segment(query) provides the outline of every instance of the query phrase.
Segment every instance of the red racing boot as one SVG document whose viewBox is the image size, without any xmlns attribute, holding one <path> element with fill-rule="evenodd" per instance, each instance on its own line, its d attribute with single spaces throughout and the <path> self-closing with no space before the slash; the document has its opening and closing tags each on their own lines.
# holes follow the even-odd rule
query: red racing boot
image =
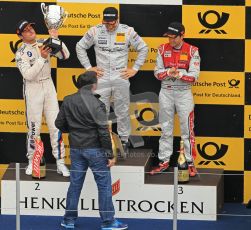
<svg viewBox="0 0 251 230">
<path fill-rule="evenodd" d="M 190 177 L 195 177 L 197 174 L 198 173 L 197 170 L 193 164 L 190 164 L 188 167 Z"/>
<path fill-rule="evenodd" d="M 150 171 L 150 175 L 153 175 L 161 173 L 167 171 L 167 170 L 169 167 L 169 162 L 167 161 L 163 162 L 160 162 L 158 166 L 154 168 Z"/>
</svg>

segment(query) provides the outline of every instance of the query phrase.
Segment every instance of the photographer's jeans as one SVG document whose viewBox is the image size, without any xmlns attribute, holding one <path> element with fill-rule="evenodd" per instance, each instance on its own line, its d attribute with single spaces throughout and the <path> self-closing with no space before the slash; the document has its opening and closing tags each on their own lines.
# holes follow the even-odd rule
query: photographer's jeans
<svg viewBox="0 0 251 230">
<path fill-rule="evenodd" d="M 92 170 L 98 189 L 99 212 L 103 224 L 113 223 L 114 219 L 114 207 L 112 201 L 112 196 L 111 177 L 110 170 L 107 166 L 108 161 L 104 151 L 100 148 L 84 149 L 75 149 L 71 148 L 70 153 L 71 161 L 70 184 L 67 195 L 66 206 L 66 211 L 64 217 L 64 222 L 70 224 L 74 224 L 76 219 L 78 216 L 78 205 L 79 199 L 85 178 L 88 167 Z"/>
</svg>

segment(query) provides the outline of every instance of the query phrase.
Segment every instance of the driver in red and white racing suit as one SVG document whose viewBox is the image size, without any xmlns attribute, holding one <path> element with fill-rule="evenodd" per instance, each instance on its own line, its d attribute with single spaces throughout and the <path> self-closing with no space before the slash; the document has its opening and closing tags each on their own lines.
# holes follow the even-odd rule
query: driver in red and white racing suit
<svg viewBox="0 0 251 230">
<path fill-rule="evenodd" d="M 181 133 L 181 137 L 184 142 L 185 154 L 189 167 L 189 172 L 190 176 L 195 176 L 197 172 L 192 159 L 196 156 L 195 145 L 195 140 L 193 128 L 194 128 L 194 103 L 191 88 L 192 84 L 198 79 L 200 70 L 200 58 L 198 48 L 183 41 L 185 30 L 184 26 L 178 22 L 173 22 L 168 27 L 168 32 L 163 35 L 169 38 L 169 43 L 163 44 L 158 48 L 158 51 L 156 65 L 154 73 L 156 78 L 162 81 L 161 86 L 161 90 L 159 96 L 159 120 L 162 130 L 161 137 L 159 141 L 159 151 L 158 156 L 160 161 L 159 165 L 150 172 L 151 175 L 165 171 L 169 168 L 170 157 L 173 152 L 173 135 L 174 117 L 176 111 L 178 115 L 180 123 Z"/>
</svg>

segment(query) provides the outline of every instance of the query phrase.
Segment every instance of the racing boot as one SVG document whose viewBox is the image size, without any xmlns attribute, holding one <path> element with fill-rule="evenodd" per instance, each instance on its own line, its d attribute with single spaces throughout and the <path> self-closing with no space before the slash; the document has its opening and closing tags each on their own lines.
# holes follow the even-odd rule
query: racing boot
<svg viewBox="0 0 251 230">
<path fill-rule="evenodd" d="M 195 177 L 197 174 L 198 173 L 196 168 L 195 167 L 193 163 L 190 163 L 188 166 L 189 176 L 191 177 Z"/>
<path fill-rule="evenodd" d="M 57 169 L 57 173 L 60 174 L 61 174 L 65 177 L 69 177 L 70 176 L 70 172 L 66 166 L 65 167 L 64 159 L 59 159 L 57 160 L 56 161 Z"/>
<path fill-rule="evenodd" d="M 29 160 L 28 165 L 25 170 L 25 174 L 28 175 L 32 175 L 32 160 Z"/>
<path fill-rule="evenodd" d="M 124 150 L 124 156 L 121 157 L 125 159 L 126 159 L 129 154 L 129 144 L 130 146 L 129 141 L 122 141 L 122 146 Z"/>
<path fill-rule="evenodd" d="M 169 161 L 164 161 L 166 162 L 160 162 L 158 166 L 153 168 L 150 172 L 150 175 L 155 175 L 160 173 L 165 172 L 168 170 L 169 166 Z"/>
</svg>

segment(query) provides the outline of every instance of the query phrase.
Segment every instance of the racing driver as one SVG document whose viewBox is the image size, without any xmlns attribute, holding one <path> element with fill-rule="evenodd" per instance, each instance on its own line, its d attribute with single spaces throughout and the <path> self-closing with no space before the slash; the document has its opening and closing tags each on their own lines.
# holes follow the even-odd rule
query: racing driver
<svg viewBox="0 0 251 230">
<path fill-rule="evenodd" d="M 161 45 L 158 50 L 156 65 L 154 73 L 156 78 L 161 81 L 161 90 L 159 96 L 159 120 L 162 130 L 161 137 L 159 141 L 159 151 L 158 156 L 160 161 L 159 165 L 150 172 L 151 175 L 165 171 L 169 168 L 169 161 L 173 151 L 173 129 L 175 112 L 177 112 L 179 118 L 181 131 L 181 137 L 184 142 L 185 154 L 189 169 L 190 176 L 194 177 L 197 173 L 193 160 L 196 154 L 195 148 L 194 125 L 194 104 L 191 89 L 192 84 L 198 79 L 200 70 L 200 58 L 198 48 L 183 41 L 185 33 L 185 28 L 180 22 L 173 22 L 168 27 L 168 31 L 163 35 L 168 37 L 169 42 Z"/>
<path fill-rule="evenodd" d="M 141 37 L 134 31 L 134 28 L 124 24 L 119 24 L 118 11 L 115 7 L 106 7 L 103 12 L 103 19 L 102 24 L 98 24 L 87 31 L 81 40 L 77 43 L 76 48 L 77 55 L 80 62 L 87 70 L 96 72 L 98 79 L 98 86 L 96 93 L 100 95 L 100 100 L 104 102 L 108 116 L 110 111 L 110 99 L 113 98 L 114 106 L 114 110 L 117 120 L 117 131 L 125 151 L 125 153 L 128 153 L 129 142 L 128 141 L 130 133 L 130 118 L 129 114 L 130 96 L 129 91 L 130 83 L 128 79 L 136 75 L 141 66 L 143 65 L 148 53 L 148 47 Z M 139 53 L 132 68 L 128 68 L 128 56 L 130 45 Z M 87 55 L 87 51 L 93 44 L 94 46 L 97 66 L 92 66 Z"/>
<path fill-rule="evenodd" d="M 23 91 L 26 107 L 26 117 L 28 129 L 27 140 L 27 155 L 29 162 L 25 172 L 28 176 L 32 174 L 32 159 L 35 148 L 35 143 L 34 138 L 40 135 L 42 116 L 44 113 L 49 130 L 52 149 L 52 153 L 56 160 L 57 168 L 57 172 L 68 178 L 70 174 L 68 168 L 64 165 L 65 150 L 61 132 L 56 128 L 54 123 L 59 110 L 56 91 L 51 76 L 51 72 L 50 55 L 51 49 L 43 45 L 43 39 L 38 40 L 36 39 L 35 24 L 26 20 L 21 20 L 17 25 L 16 33 L 23 42 L 22 46 L 16 51 L 16 60 L 17 66 L 23 77 Z M 69 51 L 63 42 L 62 44 L 62 50 L 55 54 L 55 56 L 60 59 L 65 59 L 69 58 Z M 57 30 L 53 29 L 49 31 L 50 37 L 57 38 L 58 34 Z"/>
</svg>

